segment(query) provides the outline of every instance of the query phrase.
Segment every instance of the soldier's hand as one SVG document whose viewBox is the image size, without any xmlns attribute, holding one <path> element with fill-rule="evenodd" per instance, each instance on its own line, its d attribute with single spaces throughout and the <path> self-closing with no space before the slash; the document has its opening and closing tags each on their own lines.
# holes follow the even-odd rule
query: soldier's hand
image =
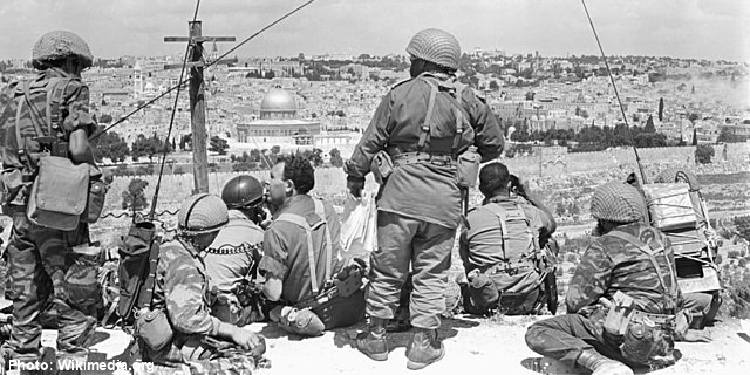
<svg viewBox="0 0 750 375">
<path fill-rule="evenodd" d="M 708 332 L 692 330 L 688 330 L 688 331 L 684 336 L 682 341 L 687 342 L 705 342 L 707 343 L 712 341 L 709 333 Z"/>
<path fill-rule="evenodd" d="M 245 328 L 235 327 L 234 331 L 232 335 L 232 341 L 237 345 L 244 349 L 251 350 L 254 355 L 259 355 L 265 353 L 265 342 L 264 337 L 260 335 L 253 332 Z"/>
<path fill-rule="evenodd" d="M 349 176 L 347 179 L 347 187 L 350 193 L 356 198 L 361 198 L 361 193 L 364 188 L 365 182 L 365 178 L 358 178 Z"/>
</svg>

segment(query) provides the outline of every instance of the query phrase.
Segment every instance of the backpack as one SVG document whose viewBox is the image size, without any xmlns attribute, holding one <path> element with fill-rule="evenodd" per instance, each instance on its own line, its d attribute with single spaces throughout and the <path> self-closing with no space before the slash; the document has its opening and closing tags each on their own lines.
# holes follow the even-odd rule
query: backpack
<svg viewBox="0 0 750 375">
<path fill-rule="evenodd" d="M 503 242 L 502 244 L 503 256 L 507 262 L 516 263 L 520 262 L 526 258 L 530 258 L 537 255 L 540 250 L 538 236 L 533 233 L 530 220 L 526 216 L 522 206 L 517 200 L 504 200 L 503 201 L 487 204 L 481 207 L 496 216 L 501 226 Z"/>
</svg>

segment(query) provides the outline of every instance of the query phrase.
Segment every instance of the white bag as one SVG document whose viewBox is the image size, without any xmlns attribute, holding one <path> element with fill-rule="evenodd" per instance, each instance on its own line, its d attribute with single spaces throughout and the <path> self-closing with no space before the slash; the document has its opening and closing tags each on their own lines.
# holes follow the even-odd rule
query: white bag
<svg viewBox="0 0 750 375">
<path fill-rule="evenodd" d="M 341 237 L 342 247 L 348 256 L 354 256 L 360 254 L 365 254 L 374 250 L 377 244 L 376 209 L 374 197 L 368 192 L 363 192 L 362 198 L 357 199 L 350 195 L 348 197 L 347 204 L 342 214 Z"/>
</svg>

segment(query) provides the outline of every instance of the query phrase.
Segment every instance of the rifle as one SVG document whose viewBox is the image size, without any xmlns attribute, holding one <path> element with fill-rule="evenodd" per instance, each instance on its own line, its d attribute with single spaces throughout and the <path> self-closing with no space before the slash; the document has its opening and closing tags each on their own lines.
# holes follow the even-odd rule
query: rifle
<svg viewBox="0 0 750 375">
<path fill-rule="evenodd" d="M 544 276 L 544 286 L 546 302 L 548 310 L 554 315 L 556 313 L 559 301 L 558 291 L 556 281 L 556 276 L 555 272 L 557 267 L 556 254 L 558 251 L 551 249 L 551 247 L 557 248 L 557 242 L 553 240 L 552 244 L 548 244 L 544 247 L 543 254 L 538 261 L 538 266 L 541 272 Z"/>
<path fill-rule="evenodd" d="M 363 280 L 366 269 L 366 265 L 364 261 L 357 258 L 353 258 L 355 263 L 345 267 L 331 280 L 327 280 L 318 293 L 318 294 L 304 301 L 300 302 L 294 306 L 299 309 L 303 309 L 307 308 L 312 309 L 324 304 L 329 301 L 338 297 L 346 298 L 358 291 L 364 285 Z"/>
</svg>

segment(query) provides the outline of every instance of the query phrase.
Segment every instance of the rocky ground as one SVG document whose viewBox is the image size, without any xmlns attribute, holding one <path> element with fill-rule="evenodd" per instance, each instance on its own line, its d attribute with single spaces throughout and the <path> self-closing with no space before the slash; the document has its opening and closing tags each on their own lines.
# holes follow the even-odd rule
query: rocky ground
<svg viewBox="0 0 750 375">
<path fill-rule="evenodd" d="M 350 338 L 359 330 L 365 329 L 362 325 L 349 329 L 342 329 L 327 333 L 321 337 L 304 339 L 288 336 L 272 324 L 259 324 L 251 327 L 252 331 L 263 333 L 267 340 L 267 357 L 272 363 L 272 368 L 259 370 L 257 374 L 355 374 L 362 375 L 415 373 L 420 374 L 457 374 L 479 372 L 511 374 L 536 374 L 521 364 L 532 362 L 540 357 L 526 347 L 523 337 L 528 326 L 541 317 L 508 317 L 492 319 L 479 319 L 472 316 L 462 315 L 445 321 L 439 335 L 444 338 L 446 355 L 443 360 L 417 372 L 412 372 L 406 368 L 405 348 L 410 337 L 409 333 L 392 334 L 389 339 L 393 349 L 387 362 L 375 362 L 367 359 L 352 347 Z M 682 357 L 675 366 L 651 372 L 656 375 L 679 374 L 745 374 L 750 372 L 750 332 L 743 333 L 739 321 L 720 321 L 713 327 L 707 328 L 713 340 L 709 343 L 677 343 Z M 112 359 L 121 358 L 129 339 L 122 331 L 101 329 L 98 335 L 99 341 L 94 348 Z M 574 373 L 565 368 L 554 367 L 550 373 L 557 374 Z"/>
</svg>

